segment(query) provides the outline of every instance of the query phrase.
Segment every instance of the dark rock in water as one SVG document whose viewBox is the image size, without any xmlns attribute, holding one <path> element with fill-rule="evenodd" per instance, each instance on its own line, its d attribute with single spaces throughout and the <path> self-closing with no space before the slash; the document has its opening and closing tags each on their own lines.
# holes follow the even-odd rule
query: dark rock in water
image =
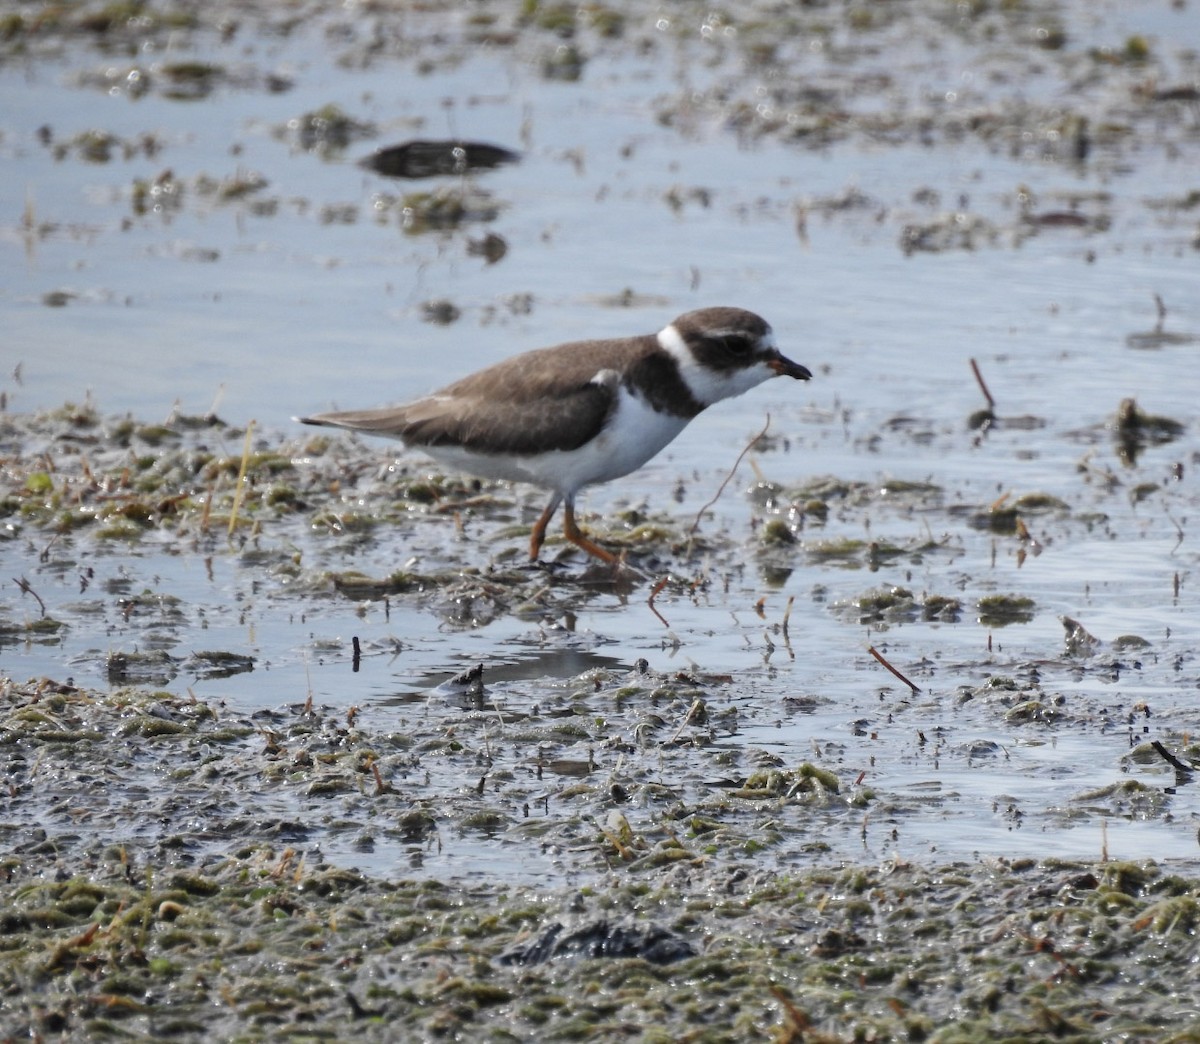
<svg viewBox="0 0 1200 1044">
<path fill-rule="evenodd" d="M 106 660 L 106 673 L 110 683 L 120 685 L 167 685 L 177 675 L 177 661 L 163 650 L 149 650 L 142 652 L 129 652 L 116 651 L 110 652 Z"/>
<path fill-rule="evenodd" d="M 212 679 L 228 678 L 241 673 L 252 672 L 256 663 L 253 656 L 238 653 L 221 651 L 202 651 L 192 653 L 185 662 L 185 668 L 194 674 L 197 678 Z"/>
<path fill-rule="evenodd" d="M 453 689 L 464 689 L 471 692 L 483 691 L 483 684 L 484 664 L 480 662 L 464 670 L 444 684 Z"/>
<path fill-rule="evenodd" d="M 638 958 L 654 964 L 667 964 L 695 956 L 697 951 L 685 940 L 675 933 L 656 925 L 614 925 L 604 918 L 581 926 L 569 932 L 562 923 L 551 924 L 535 939 L 523 945 L 512 947 L 499 957 L 501 964 L 534 965 L 561 958 Z"/>
<path fill-rule="evenodd" d="M 385 176 L 414 179 L 446 175 L 457 175 L 472 171 L 492 169 L 505 164 L 519 162 L 519 154 L 499 146 L 475 142 L 414 140 L 403 144 L 382 149 L 360 161 L 360 165 Z"/>
</svg>

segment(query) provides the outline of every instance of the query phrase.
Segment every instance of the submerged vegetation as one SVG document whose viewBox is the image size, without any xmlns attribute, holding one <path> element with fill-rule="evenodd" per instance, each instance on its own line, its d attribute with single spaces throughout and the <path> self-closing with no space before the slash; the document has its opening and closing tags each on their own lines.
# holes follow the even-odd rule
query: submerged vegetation
<svg viewBox="0 0 1200 1044">
<path fill-rule="evenodd" d="M 810 824 L 809 856 L 820 856 L 823 821 L 870 808 L 875 796 L 816 765 L 761 769 L 707 802 L 680 801 L 679 782 L 611 774 L 603 787 L 584 776 L 544 788 L 541 761 L 515 776 L 500 764 L 489 766 L 478 789 L 427 781 L 477 757 L 465 728 L 454 746 L 386 733 L 312 703 L 270 713 L 240 714 L 193 699 L 133 687 L 97 693 L 67 685 L 16 686 L 6 683 L 0 733 L 10 788 L 2 882 L 5 988 L 0 993 L 0 1030 L 8 1036 L 151 1034 L 186 1039 L 268 1034 L 394 1038 L 400 1025 L 415 1036 L 463 1033 L 555 1039 L 631 1032 L 652 1019 L 664 1039 L 773 1033 L 802 1040 L 813 1026 L 837 1037 L 942 1037 L 951 1022 L 955 1035 L 1157 1035 L 1190 1023 L 1178 1000 L 1196 989 L 1200 880 L 1143 863 L 988 860 L 922 867 L 895 858 L 879 866 L 766 868 L 762 857 Z M 581 890 L 564 894 L 496 877 L 474 881 L 386 880 L 326 863 L 313 854 L 345 830 L 361 852 L 389 842 L 418 854 L 465 830 L 502 839 L 517 862 L 568 841 L 573 862 L 603 871 Z M 1154 794 L 1131 783 L 1079 798 L 1149 807 Z M 56 800 L 40 825 L 13 823 L 48 787 Z M 531 735 L 538 723 L 513 721 L 495 737 Z M 681 683 L 648 678 L 661 702 Z M 544 794 L 535 804 L 511 793 L 532 784 Z M 987 690 L 1023 697 L 1005 678 Z M 541 729 L 538 746 L 549 758 L 552 730 Z M 661 809 L 655 829 L 645 814 L 646 800 Z M 67 822 L 87 805 L 87 823 Z"/>
<path fill-rule="evenodd" d="M 536 567 L 525 560 L 537 503 L 521 488 L 444 474 L 414 453 L 212 415 L 112 416 L 90 401 L 25 413 L 18 360 L 0 397 L 0 758 L 6 778 L 0 850 L 0 1038 L 726 1040 L 1195 1039 L 1200 927 L 1197 867 L 1196 426 L 1126 374 L 1130 357 L 1187 375 L 1195 322 L 1137 285 L 1158 323 L 1087 344 L 1056 299 L 1014 336 L 1068 328 L 1036 344 L 1112 374 L 1087 401 L 1040 358 L 1023 371 L 986 321 L 959 361 L 968 405 L 859 396 L 864 377 L 892 384 L 897 363 L 951 388 L 925 357 L 881 354 L 877 372 L 840 373 L 839 350 L 860 339 L 857 287 L 839 297 L 839 338 L 814 323 L 819 397 L 758 438 L 735 476 L 732 452 L 616 492 L 580 518 L 624 563 L 602 569 L 553 536 Z M 401 298 L 432 334 L 523 319 L 556 292 L 604 308 L 669 307 L 641 226 L 632 249 L 614 260 L 606 215 L 639 206 L 671 218 L 671 271 L 693 294 L 762 274 L 719 232 L 771 225 L 823 264 L 818 237 L 831 228 L 869 240 L 904 269 L 1028 257 L 1059 243 L 1075 274 L 1130 256 L 1192 256 L 1200 189 L 1160 176 L 1196 168 L 1197 52 L 1069 3 L 750 4 L 724 11 L 691 5 L 480 0 L 449 20 L 437 4 L 85 2 L 0 5 L 0 58 L 6 70 L 124 108 L 121 124 L 82 104 L 77 123 L 0 126 L 4 162 L 33 154 L 59 175 L 106 176 L 107 225 L 59 220 L 58 182 L 25 190 L 2 231 L 35 268 L 65 242 L 81 272 L 98 237 L 182 263 L 187 295 L 218 298 L 205 277 L 276 245 L 256 227 L 297 215 L 304 223 L 304 267 L 365 271 L 385 309 Z M 946 157 L 920 185 L 813 187 L 794 171 L 730 189 L 674 148 L 681 139 L 830 163 L 845 148 L 882 167 L 891 151 Z M 105 304 L 134 316 L 136 336 L 154 337 L 145 302 L 65 276 L 5 305 L 53 324 Z M 547 118 L 571 91 L 642 121 L 606 154 Z M 618 280 L 595 295 L 569 259 L 566 217 L 582 186 L 610 209 L 586 210 L 587 255 Z M 271 150 L 342 175 L 345 194 L 315 199 L 287 161 L 261 174 L 245 160 L 259 136 Z M 412 87 L 502 55 L 476 93 L 424 111 Z M 522 113 L 516 142 L 459 140 L 458 127 L 501 97 Z M 216 153 L 188 149 L 189 121 L 162 118 L 163 107 L 225 124 Z M 483 267 L 505 280 L 469 297 L 438 265 Z M 540 163 L 545 192 L 532 215 L 512 198 L 513 178 Z M 929 321 L 905 311 L 912 285 L 888 272 L 887 323 Z M 337 74 L 379 67 L 400 86 L 386 101 Z M 520 265 L 533 253 L 566 277 L 547 291 Z M 195 221 L 236 231 L 198 244 L 183 231 Z M 360 255 L 332 242 L 361 229 L 378 238 Z M 985 187 L 964 156 L 1004 171 Z M 947 294 L 936 306 L 972 312 L 974 298 Z M 714 248 L 732 256 L 729 270 L 700 265 Z M 1038 381 L 1056 385 L 1032 407 L 1024 395 Z M 1152 191 L 1128 173 L 1155 162 Z"/>
</svg>

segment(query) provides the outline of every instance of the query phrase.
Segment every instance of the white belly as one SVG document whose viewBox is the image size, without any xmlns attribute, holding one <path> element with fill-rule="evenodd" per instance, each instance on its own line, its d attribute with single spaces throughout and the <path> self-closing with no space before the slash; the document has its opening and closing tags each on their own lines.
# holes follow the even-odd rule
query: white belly
<svg viewBox="0 0 1200 1044">
<path fill-rule="evenodd" d="M 617 407 L 608 424 L 595 439 L 573 451 L 553 451 L 538 455 L 514 456 L 474 453 L 455 446 L 419 447 L 428 455 L 451 467 L 483 477 L 525 482 L 564 493 L 572 493 L 584 486 L 614 480 L 639 468 L 669 444 L 687 426 L 687 419 L 655 411 L 621 387 Z"/>
</svg>

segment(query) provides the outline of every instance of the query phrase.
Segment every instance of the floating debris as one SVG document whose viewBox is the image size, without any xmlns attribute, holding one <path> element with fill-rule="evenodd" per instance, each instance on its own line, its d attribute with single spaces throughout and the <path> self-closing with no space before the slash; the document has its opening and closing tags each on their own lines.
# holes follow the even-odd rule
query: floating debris
<svg viewBox="0 0 1200 1044">
<path fill-rule="evenodd" d="M 461 316 L 461 309 L 451 301 L 447 299 L 439 299 L 423 302 L 421 306 L 422 319 L 434 325 L 447 326 L 458 320 Z"/>
<path fill-rule="evenodd" d="M 985 626 L 1000 627 L 1016 623 L 1028 623 L 1033 619 L 1036 606 L 1034 601 L 1028 597 L 1015 595 L 993 595 L 979 599 L 977 606 L 979 614 L 979 622 Z"/>
<path fill-rule="evenodd" d="M 486 223 L 495 220 L 500 214 L 502 207 L 491 194 L 471 186 L 458 184 L 442 187 L 430 192 L 415 192 L 398 199 L 383 196 L 375 197 L 374 210 L 379 217 L 389 214 L 398 215 L 401 226 L 406 233 L 417 235 L 429 232 L 452 231 L 465 224 Z"/>
<path fill-rule="evenodd" d="M 1171 418 L 1145 413 L 1139 408 L 1135 399 L 1127 398 L 1121 402 L 1111 426 L 1116 439 L 1118 456 L 1127 466 L 1134 466 L 1141 452 L 1148 447 L 1166 444 L 1178 438 L 1186 429 L 1184 424 Z"/>
<path fill-rule="evenodd" d="M 353 118 L 335 104 L 331 103 L 321 108 L 291 119 L 276 131 L 276 136 L 289 138 L 306 151 L 315 151 L 324 154 L 339 152 L 357 141 L 375 136 L 377 130 L 373 124 Z"/>
<path fill-rule="evenodd" d="M 154 74 L 161 77 L 166 83 L 163 93 L 165 97 L 177 100 L 196 100 L 206 97 L 220 83 L 227 78 L 227 73 L 222 67 L 210 63 L 197 61 L 167 62 L 154 68 Z"/>
<path fill-rule="evenodd" d="M 206 679 L 225 678 L 244 673 L 253 672 L 255 665 L 255 659 L 252 655 L 223 651 L 204 651 L 192 653 L 184 662 L 183 669 L 197 677 Z"/>
<path fill-rule="evenodd" d="M 1126 344 L 1132 348 L 1142 350 L 1155 350 L 1167 347 L 1192 344 L 1200 340 L 1197 336 L 1189 333 L 1164 330 L 1168 310 L 1160 295 L 1154 294 L 1157 313 L 1157 321 L 1153 330 L 1143 333 L 1134 333 L 1126 336 Z M 1193 198 L 1200 201 L 1200 191 L 1190 193 L 1182 205 L 1186 208 L 1194 205 Z"/>
<path fill-rule="evenodd" d="M 383 148 L 359 161 L 360 166 L 388 177 L 416 179 L 450 175 L 463 175 L 468 173 L 489 170 L 505 165 L 520 162 L 520 153 L 499 146 L 478 142 L 452 141 L 414 140 L 402 144 Z"/>
<path fill-rule="evenodd" d="M 467 245 L 467 251 L 469 255 L 483 257 L 488 264 L 494 264 L 503 259 L 508 251 L 508 243 L 502 236 L 490 232 L 479 239 L 469 239 Z"/>
<path fill-rule="evenodd" d="M 1101 642 L 1087 630 L 1077 619 L 1064 615 L 1059 618 L 1065 630 L 1065 651 L 1068 656 L 1077 657 L 1089 657 L 1094 655 Z"/>
</svg>

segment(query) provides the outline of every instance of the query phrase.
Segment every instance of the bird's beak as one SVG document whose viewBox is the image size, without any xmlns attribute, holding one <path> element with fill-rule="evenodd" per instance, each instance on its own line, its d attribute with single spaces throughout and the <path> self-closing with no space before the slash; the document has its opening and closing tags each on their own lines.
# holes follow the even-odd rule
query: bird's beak
<svg viewBox="0 0 1200 1044">
<path fill-rule="evenodd" d="M 781 355 L 777 355 L 776 357 L 768 361 L 767 365 L 775 371 L 776 375 L 787 376 L 802 380 L 809 380 L 812 376 L 811 372 L 804 366 L 794 362 Z"/>
</svg>

